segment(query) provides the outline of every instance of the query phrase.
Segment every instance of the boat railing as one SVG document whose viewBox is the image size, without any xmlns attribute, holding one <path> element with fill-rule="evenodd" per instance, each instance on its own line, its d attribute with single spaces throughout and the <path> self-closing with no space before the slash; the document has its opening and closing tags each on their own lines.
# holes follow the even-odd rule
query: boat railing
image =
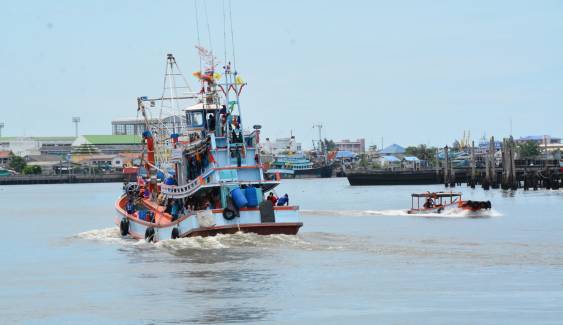
<svg viewBox="0 0 563 325">
<path fill-rule="evenodd" d="M 171 185 L 161 184 L 161 192 L 165 195 L 170 198 L 183 198 L 191 195 L 196 192 L 201 186 L 205 184 L 204 178 L 205 179 L 215 170 L 211 169 L 206 173 L 199 176 L 190 182 L 184 185 L 179 186 L 175 185 Z"/>
</svg>

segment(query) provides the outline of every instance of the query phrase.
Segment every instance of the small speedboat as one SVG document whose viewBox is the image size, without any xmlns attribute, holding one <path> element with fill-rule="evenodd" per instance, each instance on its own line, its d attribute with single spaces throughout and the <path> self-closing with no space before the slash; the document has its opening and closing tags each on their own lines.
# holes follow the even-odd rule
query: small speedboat
<svg viewBox="0 0 563 325">
<path fill-rule="evenodd" d="M 491 209 L 491 205 L 490 201 L 463 201 L 461 192 L 425 192 L 423 193 L 415 193 L 411 194 L 411 208 L 406 212 L 409 214 L 424 214 L 435 213 L 439 214 L 448 209 L 460 209 L 466 211 L 476 212 Z"/>
</svg>

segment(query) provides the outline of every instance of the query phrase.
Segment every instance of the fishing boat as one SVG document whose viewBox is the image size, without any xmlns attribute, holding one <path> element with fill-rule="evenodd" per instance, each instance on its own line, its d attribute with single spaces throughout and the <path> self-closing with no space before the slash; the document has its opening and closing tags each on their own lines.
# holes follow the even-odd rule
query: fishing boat
<svg viewBox="0 0 563 325">
<path fill-rule="evenodd" d="M 274 155 L 274 160 L 271 164 L 271 168 L 266 171 L 266 173 L 271 175 L 280 174 L 290 178 L 308 178 L 315 177 L 328 178 L 332 176 L 332 165 L 324 162 L 321 162 L 316 165 L 302 153 L 294 153 L 296 154 L 278 155 Z"/>
<path fill-rule="evenodd" d="M 406 212 L 409 214 L 422 214 L 435 213 L 439 214 L 449 209 L 459 209 L 464 211 L 477 212 L 491 209 L 491 205 L 490 201 L 470 201 L 472 200 L 464 201 L 462 199 L 462 194 L 458 192 L 426 192 L 422 193 L 415 193 L 411 194 L 411 208 Z M 423 201 L 421 205 L 421 200 Z"/>
<path fill-rule="evenodd" d="M 265 180 L 258 148 L 261 127 L 255 124 L 251 131 L 244 131 L 240 100 L 241 93 L 246 84 L 229 61 L 224 64 L 221 75 L 212 52 L 198 46 L 198 51 L 205 68 L 192 74 L 198 79 L 201 91 L 192 91 L 177 64 L 173 54 L 167 54 L 165 88 L 161 97 L 155 98 L 141 97 L 137 99 L 139 112 L 144 119 L 146 129 L 142 135 L 144 148 L 142 163 L 136 182 L 124 184 L 124 192 L 115 203 L 116 214 L 115 221 L 122 235 L 153 242 L 184 237 L 250 232 L 262 235 L 278 234 L 295 235 L 303 224 L 300 217 L 298 206 L 290 205 L 286 198 L 284 205 L 265 198 L 265 194 L 280 184 L 280 180 Z M 174 116 L 165 121 L 160 116 Z"/>
</svg>

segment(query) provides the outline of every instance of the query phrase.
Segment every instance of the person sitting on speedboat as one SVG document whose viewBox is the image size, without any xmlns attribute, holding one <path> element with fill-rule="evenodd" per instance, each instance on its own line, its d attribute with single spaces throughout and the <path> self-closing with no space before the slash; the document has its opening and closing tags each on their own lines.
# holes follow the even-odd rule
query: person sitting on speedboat
<svg viewBox="0 0 563 325">
<path fill-rule="evenodd" d="M 427 197 L 426 201 L 423 206 L 423 207 L 428 209 L 433 208 L 435 204 L 433 199 L 431 197 Z"/>
</svg>

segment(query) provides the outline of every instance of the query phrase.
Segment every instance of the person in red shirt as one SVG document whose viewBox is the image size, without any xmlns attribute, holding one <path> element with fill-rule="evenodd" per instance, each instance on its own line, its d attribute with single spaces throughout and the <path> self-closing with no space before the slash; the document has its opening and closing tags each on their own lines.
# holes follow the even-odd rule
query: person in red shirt
<svg viewBox="0 0 563 325">
<path fill-rule="evenodd" d="M 273 193 L 274 192 L 270 192 L 267 198 L 267 200 L 271 201 L 274 206 L 275 206 L 278 199 Z"/>
</svg>

